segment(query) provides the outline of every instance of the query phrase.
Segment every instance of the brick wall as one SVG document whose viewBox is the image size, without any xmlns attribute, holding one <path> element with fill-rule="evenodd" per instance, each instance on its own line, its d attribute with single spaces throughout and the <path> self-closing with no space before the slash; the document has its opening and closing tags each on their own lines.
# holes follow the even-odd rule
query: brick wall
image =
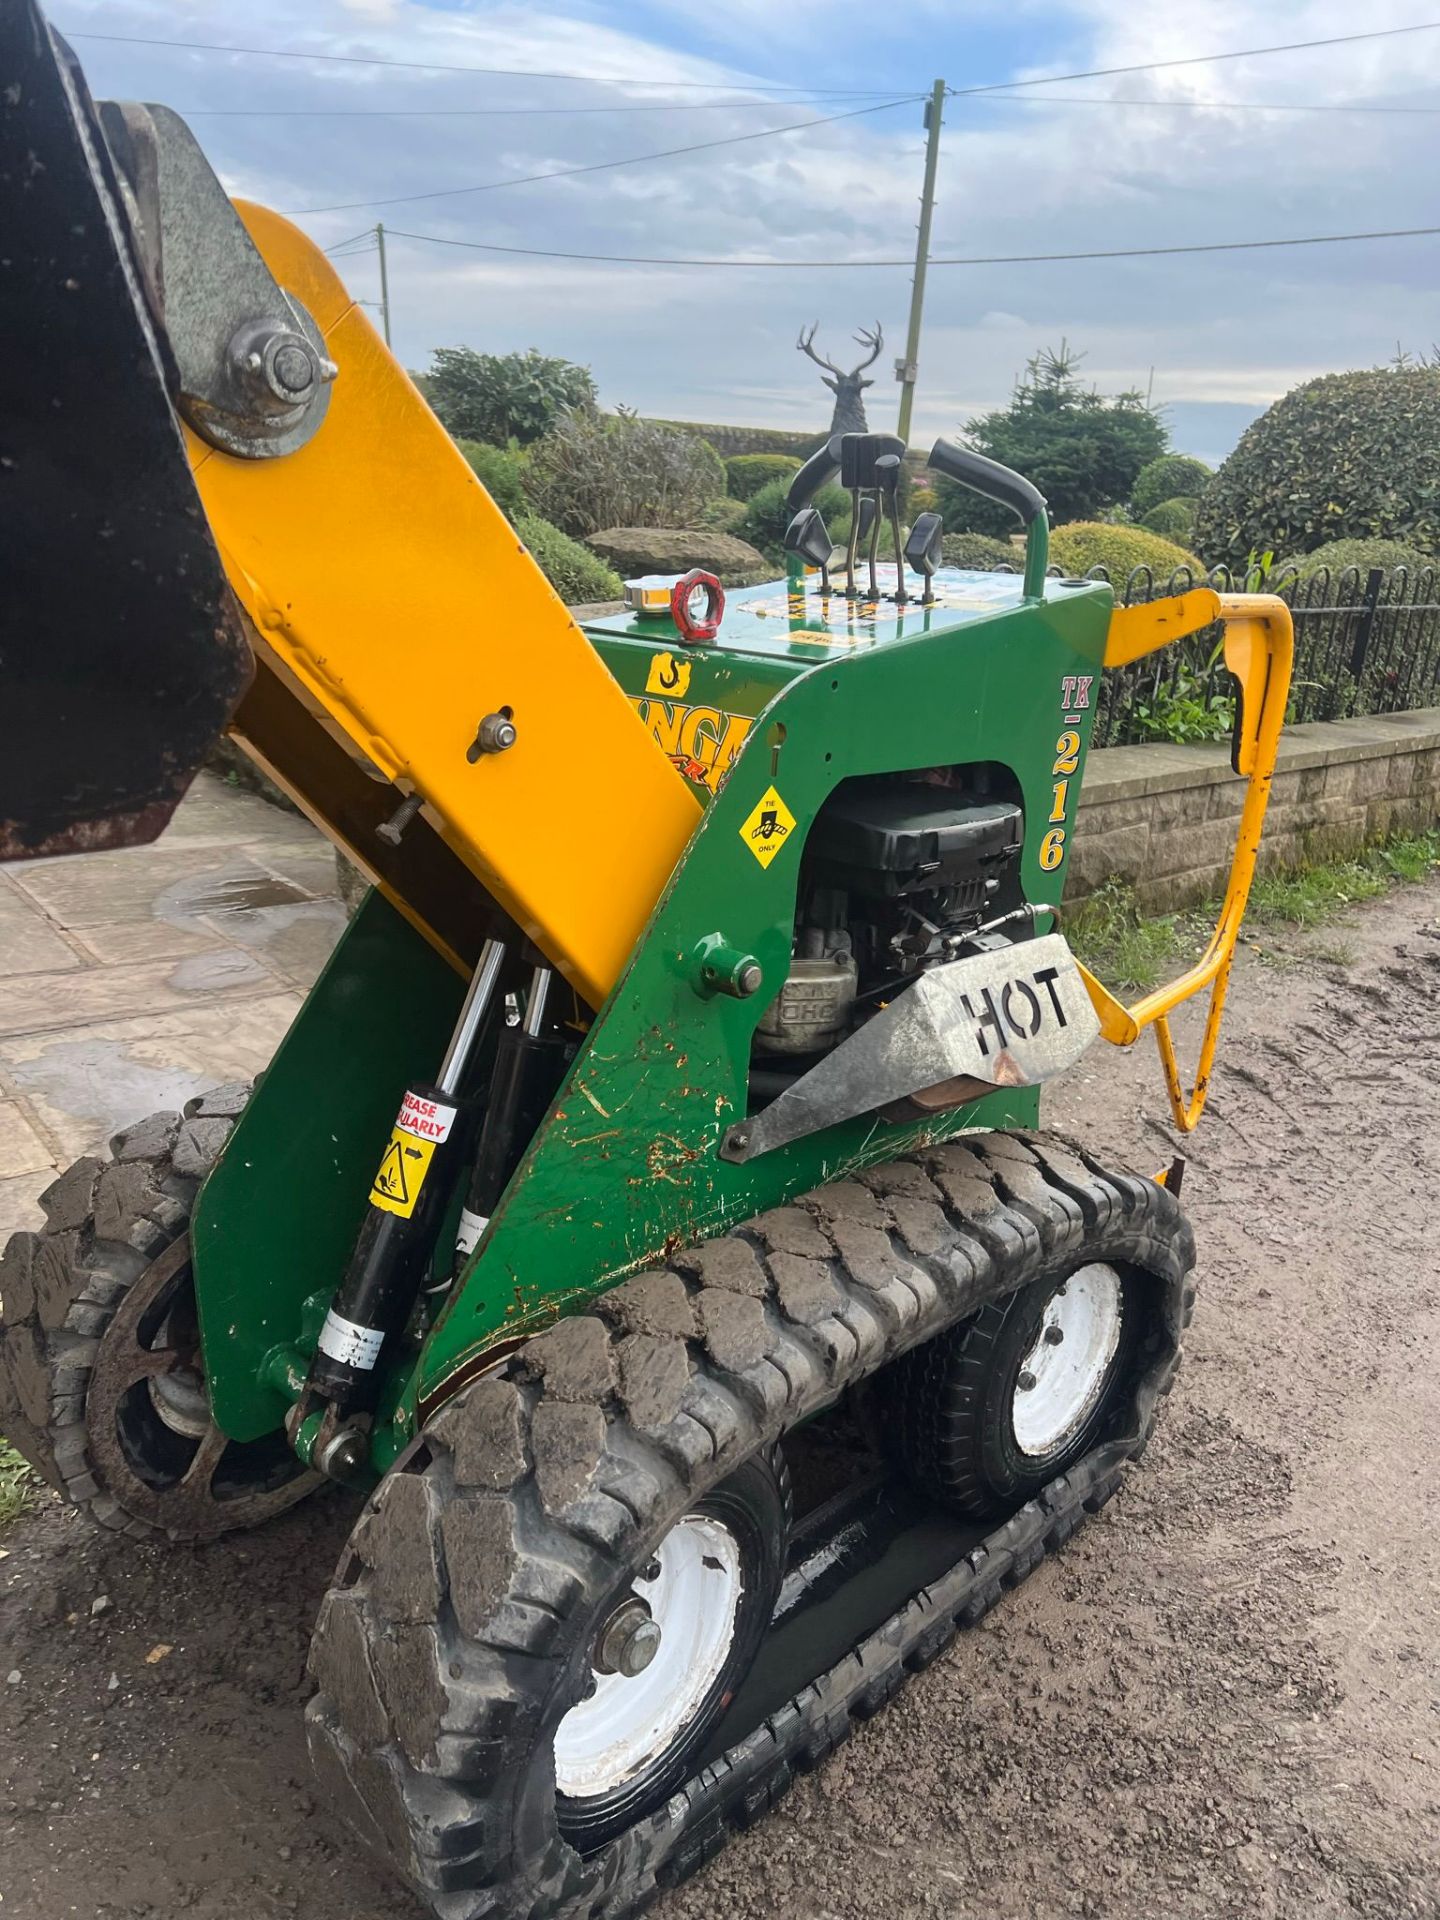
<svg viewBox="0 0 1440 1920">
<path fill-rule="evenodd" d="M 1104 749 L 1089 756 L 1069 862 L 1066 896 L 1079 899 L 1112 874 L 1131 881 L 1145 906 L 1164 911 L 1216 892 L 1228 871 L 1246 783 L 1231 773 L 1228 745 L 1186 747 L 1147 745 Z M 1291 866 L 1350 853 L 1391 833 L 1429 828 L 1440 821 L 1440 708 L 1294 727 L 1283 736 L 1262 842 L 1262 865 Z"/>
</svg>

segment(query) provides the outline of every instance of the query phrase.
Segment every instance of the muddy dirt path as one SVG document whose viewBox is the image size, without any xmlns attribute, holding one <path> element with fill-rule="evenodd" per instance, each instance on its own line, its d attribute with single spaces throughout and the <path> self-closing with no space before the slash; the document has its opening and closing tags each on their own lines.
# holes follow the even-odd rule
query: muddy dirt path
<svg viewBox="0 0 1440 1920">
<path fill-rule="evenodd" d="M 1186 1364 L 1149 1454 L 1105 1513 L 742 1840 L 655 1912 L 658 1920 L 946 1915 L 962 1920 L 1091 1915 L 1120 1920 L 1440 1916 L 1440 1263 L 1432 1197 L 1440 1188 L 1440 883 L 1375 902 L 1355 923 L 1353 964 L 1242 965 L 1209 1116 L 1191 1151 L 1185 1194 L 1201 1247 L 1201 1295 Z M 0 1583 L 0 1920 L 188 1914 L 202 1920 L 258 1920 L 302 1910 L 310 1920 L 418 1920 L 409 1898 L 382 1884 L 312 1797 L 300 1728 L 308 1627 L 351 1509 L 331 1496 L 238 1543 L 169 1555 L 108 1541 L 52 1506 L 9 1532 Z M 1173 1151 L 1151 1049 L 1123 1059 L 1098 1050 L 1051 1111 L 1099 1151 L 1153 1169 Z"/>
</svg>

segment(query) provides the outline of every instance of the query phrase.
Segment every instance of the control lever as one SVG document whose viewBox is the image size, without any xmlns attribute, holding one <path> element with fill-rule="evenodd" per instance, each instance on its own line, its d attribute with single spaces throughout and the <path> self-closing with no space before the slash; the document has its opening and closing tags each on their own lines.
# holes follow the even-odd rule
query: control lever
<svg viewBox="0 0 1440 1920">
<path fill-rule="evenodd" d="M 942 438 L 935 441 L 927 465 L 985 497 L 1007 507 L 1023 521 L 1026 531 L 1026 558 L 1022 590 L 1026 599 L 1042 599 L 1048 558 L 1047 500 L 1029 480 L 1002 464 Z"/>
<path fill-rule="evenodd" d="M 808 507 L 795 514 L 786 531 L 784 546 L 786 553 L 795 555 L 807 564 L 818 568 L 821 575 L 821 592 L 827 596 L 831 590 L 829 567 L 833 544 L 819 509 Z"/>
<path fill-rule="evenodd" d="M 821 447 L 811 454 L 794 476 L 786 497 L 788 511 L 793 515 L 811 504 L 822 487 L 832 482 L 841 470 L 841 436 L 837 434 L 827 439 Z"/>
<path fill-rule="evenodd" d="M 878 496 L 887 508 L 893 538 L 897 578 L 895 598 L 897 604 L 904 605 L 909 597 L 906 588 L 901 526 L 899 517 L 898 498 L 901 464 L 901 456 L 891 453 L 880 456 L 876 462 L 876 470 L 879 481 Z M 873 581 L 873 547 L 872 543 L 872 585 Z"/>
<path fill-rule="evenodd" d="M 942 561 L 943 520 L 938 512 L 928 511 L 917 516 L 904 547 L 904 559 L 913 569 L 922 574 L 925 584 L 921 606 L 934 605 L 933 576 Z"/>
<path fill-rule="evenodd" d="M 906 450 L 905 442 L 896 435 L 876 433 L 849 433 L 840 437 L 840 481 L 851 494 L 854 503 L 850 536 L 847 548 L 847 597 L 856 597 L 854 567 L 861 539 L 868 541 L 869 590 L 872 597 L 878 597 L 879 589 L 875 567 L 877 552 L 882 477 L 878 463 L 887 456 L 902 457 Z"/>
</svg>

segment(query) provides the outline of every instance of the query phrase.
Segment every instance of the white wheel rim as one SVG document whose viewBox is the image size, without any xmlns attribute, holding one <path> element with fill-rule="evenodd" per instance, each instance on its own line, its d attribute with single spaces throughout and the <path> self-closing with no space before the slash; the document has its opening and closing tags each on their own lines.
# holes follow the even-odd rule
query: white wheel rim
<svg viewBox="0 0 1440 1920">
<path fill-rule="evenodd" d="M 656 1549 L 654 1579 L 636 1578 L 632 1590 L 645 1601 L 661 1631 L 660 1645 L 650 1665 L 636 1676 L 595 1673 L 595 1691 L 565 1714 L 556 1733 L 554 1752 L 557 1793 L 574 1800 L 592 1799 L 615 1792 L 637 1777 L 678 1739 L 697 1715 L 723 1669 L 733 1641 L 743 1585 L 739 1544 L 725 1525 L 707 1514 L 690 1514 L 681 1519 Z"/>
<path fill-rule="evenodd" d="M 1080 1268 L 1058 1286 L 1045 1307 L 1039 1335 L 1022 1362 L 1012 1403 L 1012 1424 L 1016 1446 L 1028 1457 L 1044 1457 L 1053 1453 L 1086 1422 L 1098 1402 L 1119 1344 L 1123 1311 L 1121 1279 L 1112 1267 L 1098 1263 Z"/>
</svg>

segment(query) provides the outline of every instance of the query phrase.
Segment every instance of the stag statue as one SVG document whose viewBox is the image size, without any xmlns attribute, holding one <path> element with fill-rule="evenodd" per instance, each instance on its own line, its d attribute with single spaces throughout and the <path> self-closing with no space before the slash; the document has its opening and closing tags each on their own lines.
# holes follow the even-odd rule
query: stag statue
<svg viewBox="0 0 1440 1920">
<path fill-rule="evenodd" d="M 862 328 L 854 337 L 859 345 L 870 348 L 869 356 L 848 373 L 814 351 L 813 341 L 819 325 L 817 321 L 808 330 L 802 327 L 796 347 L 829 372 L 823 382 L 835 395 L 830 434 L 868 431 L 863 392 L 874 381 L 862 377 L 864 369 L 875 362 L 883 348 L 883 331 L 878 321 L 874 330 Z"/>
</svg>

